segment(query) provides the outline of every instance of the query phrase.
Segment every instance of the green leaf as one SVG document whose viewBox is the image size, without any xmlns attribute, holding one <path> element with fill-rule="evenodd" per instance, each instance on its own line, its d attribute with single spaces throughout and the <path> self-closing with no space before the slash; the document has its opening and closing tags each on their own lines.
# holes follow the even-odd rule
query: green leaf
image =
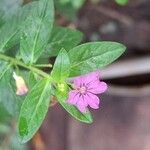
<svg viewBox="0 0 150 150">
<path fill-rule="evenodd" d="M 78 9 L 82 7 L 85 1 L 86 0 L 71 0 L 71 2 L 74 8 Z"/>
<path fill-rule="evenodd" d="M 81 42 L 83 35 L 80 31 L 73 29 L 66 28 L 62 27 L 53 27 L 53 28 L 51 36 L 49 40 L 49 44 L 48 44 L 43 56 L 45 57 L 56 56 L 58 55 L 60 49 L 63 48 L 67 50 L 67 51 L 79 44 Z"/>
<path fill-rule="evenodd" d="M 27 86 L 29 90 L 31 90 L 39 80 L 37 74 L 34 73 L 30 71 L 20 70 L 19 71 L 19 76 L 23 77 L 23 79 L 24 79 Z"/>
<path fill-rule="evenodd" d="M 71 77 L 80 75 L 85 74 L 90 72 L 95 71 L 102 68 L 107 65 L 111 63 L 115 60 L 125 51 L 126 47 L 123 45 L 119 43 L 115 42 L 109 42 L 105 41 L 103 42 L 90 42 L 76 47 L 70 50 L 68 54 L 71 62 L 71 71 L 70 75 Z"/>
<path fill-rule="evenodd" d="M 63 3 L 59 0 L 54 0 L 56 9 L 59 13 L 71 20 L 74 20 L 77 16 L 76 17 L 77 11 L 77 9 L 73 7 L 72 2 L 71 4 L 70 0 L 68 1 L 70 2 L 64 3 Z"/>
<path fill-rule="evenodd" d="M 1 122 L 5 123 L 10 122 L 12 117 L 11 115 L 10 117 L 10 115 L 3 105 L 1 101 L 0 103 L 0 122 L 3 123 Z"/>
<path fill-rule="evenodd" d="M 51 73 L 52 78 L 56 81 L 58 82 L 62 82 L 69 76 L 70 72 L 70 62 L 67 51 L 65 49 L 61 49 L 56 59 L 53 69 Z"/>
<path fill-rule="evenodd" d="M 21 97 L 16 95 L 16 89 L 15 82 L 12 76 L 13 72 L 12 74 L 12 68 L 10 66 L 6 66 L 6 68 L 7 69 L 3 70 L 3 75 L 1 76 L 0 83 L 0 101 L 2 104 L 4 108 L 5 106 L 6 111 L 12 116 L 17 117 L 20 110 L 20 109 L 22 102 L 23 98 L 24 100 L 24 96 Z"/>
<path fill-rule="evenodd" d="M 19 20 L 15 17 L 11 19 L 4 24 L 0 29 L 0 52 L 4 52 L 8 49 L 13 47 L 14 46 L 18 43 L 19 35 Z"/>
<path fill-rule="evenodd" d="M 117 4 L 122 5 L 126 5 L 127 4 L 129 0 L 115 0 Z"/>
<path fill-rule="evenodd" d="M 31 90 L 37 82 L 38 81 L 37 76 L 37 75 L 32 72 L 29 72 L 28 84 Z"/>
<path fill-rule="evenodd" d="M 40 56 L 43 52 L 46 47 L 47 44 L 49 39 L 53 23 L 54 19 L 54 10 L 53 1 L 51 0 L 42 0 L 34 2 L 36 4 L 31 11 L 30 15 L 29 16 L 25 22 L 22 28 L 21 40 L 20 45 L 21 56 L 25 63 L 31 63 L 29 64 L 35 63 Z"/>
<path fill-rule="evenodd" d="M 10 67 L 8 63 L 4 61 L 0 60 L 0 81 L 1 79 L 5 73 Z"/>
<path fill-rule="evenodd" d="M 33 3 L 28 4 L 23 7 L 20 7 L 21 3 L 22 0 L 15 0 L 15 2 L 14 1 L 14 0 L 8 2 L 8 0 L 6 0 L 6 2 L 3 9 L 11 6 L 12 3 L 12 7 L 16 7 L 17 11 L 13 16 L 12 15 L 13 13 L 10 8 L 10 12 L 8 11 L 7 15 L 11 16 L 9 19 L 7 19 L 0 29 L 0 35 L 3 35 L 0 38 L 0 52 L 4 52 L 9 49 L 13 47 L 18 44 L 19 44 L 20 40 L 20 28 L 31 12 L 31 10 L 37 6 Z M 16 2 L 16 6 L 14 3 Z M 14 50 L 13 50 L 11 51 L 16 51 Z M 8 14 L 11 13 L 12 13 L 12 14 Z"/>
<path fill-rule="evenodd" d="M 10 117 L 17 117 L 20 110 L 21 105 L 22 101 L 22 100 L 19 96 L 18 98 L 15 92 L 16 88 L 13 84 L 14 79 L 12 77 L 12 69 L 10 65 L 6 62 L 2 61 L 0 61 L 0 120 L 2 123 L 2 120 L 6 121 L 10 120 Z"/>
<path fill-rule="evenodd" d="M 1 18 L 4 22 L 8 20 L 17 13 L 19 9 L 20 9 L 22 4 L 23 4 L 23 0 L 0 0 L 0 13 L 2 16 L 2 18 Z"/>
<path fill-rule="evenodd" d="M 16 86 L 14 78 L 12 76 L 13 74 L 11 66 L 7 63 L 0 61 L 0 66 L 1 64 L 0 71 L 0 92 L 1 90 L 0 99 L 1 104 L 0 105 L 3 105 L 4 109 L 6 109 L 6 110 L 9 114 L 10 115 L 14 117 L 18 118 L 18 117 L 22 103 L 26 96 L 27 95 L 20 96 L 16 95 Z M 37 80 L 36 75 L 31 72 L 26 71 L 22 70 L 19 71 L 19 76 L 22 76 L 25 81 L 26 84 L 29 90 L 31 90 L 36 83 L 37 83 L 38 79 Z M 3 68 L 2 66 L 3 63 Z"/>
<path fill-rule="evenodd" d="M 91 115 L 90 111 L 88 111 L 85 113 L 81 113 L 75 106 L 71 105 L 66 102 L 67 98 L 67 94 L 66 96 L 63 92 L 63 94 L 60 92 L 56 92 L 56 96 L 58 100 L 58 101 L 69 114 L 79 121 L 86 123 L 92 123 L 93 121 L 93 119 Z"/>
<path fill-rule="evenodd" d="M 2 23 L 0 22 L 2 25 L 0 29 L 0 36 L 1 34 L 0 41 L 0 52 L 4 52 L 9 49 L 13 47 L 20 42 L 20 28 L 25 19 L 28 15 L 28 9 L 23 9 L 21 6 L 23 2 L 23 0 L 4 0 L 0 1 L 0 16 L 2 12 L 2 17 L 0 17 L 0 19 L 3 19 Z"/>
<path fill-rule="evenodd" d="M 49 107 L 51 91 L 50 91 L 51 89 L 50 80 L 46 78 L 43 79 L 37 83 L 29 93 L 24 101 L 22 105 L 20 114 L 19 119 L 19 137 L 21 142 L 24 143 L 30 140 L 39 128 L 41 125 L 45 117 Z"/>
</svg>

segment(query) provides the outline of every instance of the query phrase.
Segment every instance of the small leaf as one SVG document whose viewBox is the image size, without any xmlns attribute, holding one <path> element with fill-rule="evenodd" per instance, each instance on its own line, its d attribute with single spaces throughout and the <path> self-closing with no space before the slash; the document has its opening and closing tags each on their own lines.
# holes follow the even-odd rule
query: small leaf
<svg viewBox="0 0 150 150">
<path fill-rule="evenodd" d="M 19 137 L 21 142 L 24 143 L 30 140 L 39 128 L 41 125 L 45 117 L 49 107 L 50 99 L 50 95 L 51 95 L 50 91 L 51 89 L 50 80 L 46 78 L 43 79 L 37 83 L 29 93 L 24 101 L 22 105 L 20 114 L 19 119 Z"/>
<path fill-rule="evenodd" d="M 29 14 L 29 16 L 25 22 L 22 28 L 21 40 L 20 45 L 21 56 L 25 63 L 31 63 L 29 64 L 35 63 L 40 56 L 43 52 L 46 47 L 47 44 L 49 39 L 53 23 L 54 19 L 54 10 L 53 1 L 51 0 L 42 0 L 34 2 L 35 6 L 33 5 L 34 6 Z"/>
<path fill-rule="evenodd" d="M 115 60 L 125 51 L 126 47 L 123 45 L 119 43 L 115 42 L 109 42 L 105 41 L 103 42 L 90 42 L 76 47 L 70 50 L 68 54 L 71 62 L 71 71 L 70 75 L 71 77 L 80 75 L 85 74 L 90 72 L 95 71 L 102 68 L 107 65 L 111 63 Z"/>
<path fill-rule="evenodd" d="M 81 41 L 83 36 L 81 32 L 77 30 L 73 29 L 66 28 L 62 27 L 53 27 L 53 28 L 51 36 L 49 40 L 49 44 L 47 46 L 45 51 L 43 55 L 44 57 L 57 56 L 59 52 L 60 49 L 63 48 L 67 50 L 67 51 L 79 44 Z"/>
<path fill-rule="evenodd" d="M 68 55 L 68 54 L 65 49 L 61 49 L 56 59 L 53 69 L 51 73 L 52 78 L 56 81 L 58 82 L 62 82 L 69 76 L 70 70 L 70 61 Z"/>
<path fill-rule="evenodd" d="M 79 121 L 86 123 L 92 123 L 93 121 L 90 111 L 88 111 L 85 113 L 81 113 L 75 106 L 71 105 L 66 102 L 67 100 L 67 96 L 63 94 L 60 92 L 55 92 L 57 93 L 56 96 L 58 100 L 58 101 L 69 114 Z"/>
</svg>

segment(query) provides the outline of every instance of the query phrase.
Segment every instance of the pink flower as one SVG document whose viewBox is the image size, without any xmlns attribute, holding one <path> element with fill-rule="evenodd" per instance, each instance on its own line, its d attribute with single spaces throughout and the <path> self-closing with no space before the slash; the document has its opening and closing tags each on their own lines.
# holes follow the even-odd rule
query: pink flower
<svg viewBox="0 0 150 150">
<path fill-rule="evenodd" d="M 28 91 L 28 89 L 23 78 L 20 76 L 18 76 L 14 71 L 13 73 L 13 78 L 15 79 L 16 83 L 17 90 L 16 93 L 18 95 L 25 95 Z"/>
<path fill-rule="evenodd" d="M 93 72 L 86 75 L 77 77 L 73 79 L 73 86 L 74 90 L 71 90 L 69 93 L 69 97 L 67 101 L 69 104 L 76 105 L 78 109 L 82 112 L 86 112 L 88 106 L 89 106 L 94 109 L 98 109 L 99 107 L 100 101 L 97 95 L 95 94 L 100 94 L 106 91 L 107 89 L 107 84 L 104 82 L 102 82 L 99 80 L 100 74 L 97 70 L 97 72 Z"/>
</svg>

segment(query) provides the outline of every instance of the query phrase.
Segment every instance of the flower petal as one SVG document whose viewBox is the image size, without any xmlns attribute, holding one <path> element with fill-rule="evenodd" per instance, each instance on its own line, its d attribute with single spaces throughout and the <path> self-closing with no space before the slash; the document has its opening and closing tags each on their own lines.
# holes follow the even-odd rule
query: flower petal
<svg viewBox="0 0 150 150">
<path fill-rule="evenodd" d="M 82 99 L 82 101 L 86 107 L 88 106 L 88 102 L 86 98 L 86 93 L 85 95 L 81 95 Z"/>
<path fill-rule="evenodd" d="M 22 86 L 18 88 L 16 92 L 16 96 L 17 95 L 21 96 L 26 94 L 28 92 L 28 88 L 26 86 Z"/>
<path fill-rule="evenodd" d="M 86 106 L 84 101 L 80 96 L 80 99 L 77 103 L 77 108 L 81 111 L 79 112 L 85 113 L 86 112 L 87 104 Z"/>
<path fill-rule="evenodd" d="M 98 109 L 99 107 L 100 102 L 99 98 L 95 95 L 91 93 L 87 93 L 86 95 L 86 99 L 90 107 L 94 109 Z"/>
<path fill-rule="evenodd" d="M 95 80 L 99 80 L 100 74 L 100 72 L 98 71 L 97 71 L 84 75 L 74 78 L 74 85 L 78 87 L 80 87 L 87 84 L 91 82 L 94 82 Z"/>
<path fill-rule="evenodd" d="M 83 80 L 82 82 L 83 78 L 82 76 L 78 77 L 77 77 L 73 79 L 73 82 L 75 87 L 73 88 L 78 88 L 82 86 L 83 84 Z"/>
<path fill-rule="evenodd" d="M 24 95 L 28 92 L 28 88 L 23 78 L 24 77 L 18 76 L 14 71 L 13 73 L 13 77 L 15 80 L 17 89 L 16 94 L 17 95 L 21 95 L 19 96 Z"/>
<path fill-rule="evenodd" d="M 95 72 L 90 73 L 83 76 L 81 77 L 83 78 L 82 81 L 86 84 L 87 84 L 96 80 L 99 80 L 100 74 L 100 72 L 99 71 L 95 71 Z"/>
<path fill-rule="evenodd" d="M 69 92 L 69 96 L 67 102 L 71 104 L 75 105 L 79 99 L 79 95 L 78 91 L 74 90 L 73 90 Z"/>
<path fill-rule="evenodd" d="M 104 82 L 96 81 L 94 82 L 90 82 L 92 83 L 88 84 L 88 92 L 90 92 L 96 94 L 100 94 L 106 91 L 107 89 L 108 88 L 106 83 Z"/>
</svg>

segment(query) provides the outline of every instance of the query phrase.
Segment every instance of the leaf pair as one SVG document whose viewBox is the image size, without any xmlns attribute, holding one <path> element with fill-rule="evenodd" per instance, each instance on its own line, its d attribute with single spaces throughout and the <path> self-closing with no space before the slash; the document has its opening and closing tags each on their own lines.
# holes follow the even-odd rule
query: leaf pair
<svg viewBox="0 0 150 150">
<path fill-rule="evenodd" d="M 68 77 L 80 76 L 80 75 L 89 73 L 90 72 L 95 71 L 104 67 L 111 63 L 115 60 L 125 51 L 126 47 L 122 44 L 115 42 L 104 41 L 102 42 L 91 42 L 87 43 L 77 46 L 70 50 L 69 50 L 68 54 L 63 48 L 60 52 L 56 59 L 56 61 L 54 67 L 54 68 L 51 74 L 52 74 L 53 78 L 56 78 L 56 81 L 63 80 Z"/>
</svg>

